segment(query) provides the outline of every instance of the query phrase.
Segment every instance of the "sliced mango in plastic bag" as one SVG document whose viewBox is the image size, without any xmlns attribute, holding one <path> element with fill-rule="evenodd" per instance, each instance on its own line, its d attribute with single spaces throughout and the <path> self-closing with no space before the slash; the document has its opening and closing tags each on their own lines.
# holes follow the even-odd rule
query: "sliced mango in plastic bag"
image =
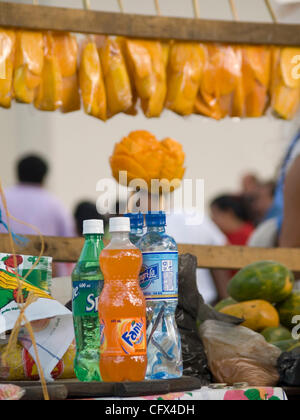
<svg viewBox="0 0 300 420">
<path fill-rule="evenodd" d="M 242 48 L 243 54 L 243 85 L 245 97 L 245 106 L 244 117 L 259 117 L 265 114 L 269 101 L 269 93 L 271 70 L 271 50 L 269 47 L 259 46 L 251 47 L 253 46 L 246 46 Z"/>
<path fill-rule="evenodd" d="M 294 72 L 298 63 L 300 63 L 300 48 L 283 48 L 281 51 L 280 67 L 283 80 L 286 86 L 290 88 L 296 88 L 294 89 L 300 88 L 300 77 L 295 77 Z"/>
<path fill-rule="evenodd" d="M 97 36 L 96 41 L 103 71 L 103 75 L 106 92 L 107 100 L 108 116 L 110 117 L 122 112 L 127 112 L 132 108 L 133 102 L 133 98 L 130 80 L 122 50 L 117 40 L 104 36 Z"/>
<path fill-rule="evenodd" d="M 0 106 L 7 108 L 11 107 L 12 93 L 13 74 L 14 66 L 15 46 L 16 36 L 13 30 L 0 29 Z"/>
<path fill-rule="evenodd" d="M 240 81 L 242 68 L 242 61 L 240 49 L 231 46 L 216 44 L 205 44 L 206 53 L 206 57 L 203 74 L 201 80 L 200 87 L 195 105 L 195 112 L 211 117 L 218 120 L 232 114 L 235 92 Z"/>
<path fill-rule="evenodd" d="M 17 101 L 28 103 L 33 102 L 36 94 L 36 89 L 39 85 L 41 81 L 41 77 L 44 63 L 44 41 L 43 34 L 39 32 L 27 31 L 23 31 L 17 31 L 16 42 L 15 70 L 14 77 L 14 95 Z"/>
<path fill-rule="evenodd" d="M 291 48 L 284 48 L 274 47 L 272 51 L 272 70 L 271 93 L 271 105 L 275 115 L 286 120 L 290 120 L 294 118 L 298 111 L 300 106 L 300 80 L 294 80 L 293 70 L 295 65 L 292 63 L 297 49 Z"/>
<path fill-rule="evenodd" d="M 43 70 L 41 84 L 40 84 L 37 96 L 35 100 L 35 107 L 40 110 L 47 111 L 54 111 L 60 107 L 62 103 L 63 82 L 57 58 L 54 56 L 46 56 L 44 62 L 44 68 Z"/>
<path fill-rule="evenodd" d="M 167 108 L 181 115 L 189 115 L 193 113 L 196 98 L 199 87 L 205 60 L 205 52 L 201 44 L 195 43 L 191 43 L 175 42 L 170 49 L 170 53 L 168 69 L 168 86 L 166 102 L 166 108 Z"/>
<path fill-rule="evenodd" d="M 53 52 L 58 61 L 61 74 L 63 79 L 62 84 L 62 101 L 61 112 L 72 112 L 80 109 L 80 105 L 79 84 L 77 72 L 78 50 L 78 45 L 76 37 L 74 35 L 65 32 L 65 33 L 52 33 L 53 41 Z"/>
<path fill-rule="evenodd" d="M 53 34 L 49 32 L 44 35 L 44 64 L 42 73 L 41 82 L 39 86 L 37 91 L 37 95 L 34 103 L 36 108 L 40 110 L 47 111 L 54 111 L 59 108 L 62 104 L 63 81 L 58 58 L 55 53 L 55 42 Z"/>
<path fill-rule="evenodd" d="M 133 74 L 134 88 L 141 101 L 141 105 L 145 115 L 148 117 L 159 117 L 164 107 L 167 91 L 167 67 L 169 52 L 169 44 L 156 41 L 136 40 L 125 39 L 127 61 L 130 63 L 130 67 Z"/>
<path fill-rule="evenodd" d="M 107 118 L 107 101 L 102 69 L 100 59 L 95 42 L 91 39 L 85 41 L 84 45 L 82 47 L 79 72 L 79 79 L 81 95 L 82 100 L 85 112 L 88 114 L 105 121 Z"/>
</svg>

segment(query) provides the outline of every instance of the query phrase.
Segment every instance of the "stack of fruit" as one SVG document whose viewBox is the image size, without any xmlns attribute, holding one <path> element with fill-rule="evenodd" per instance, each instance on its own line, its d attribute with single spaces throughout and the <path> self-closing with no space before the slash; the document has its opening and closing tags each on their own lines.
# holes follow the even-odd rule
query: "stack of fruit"
<svg viewBox="0 0 300 420">
<path fill-rule="evenodd" d="M 233 277 L 228 286 L 228 292 L 230 297 L 218 303 L 215 309 L 220 312 L 244 319 L 244 323 L 242 325 L 262 334 L 268 342 L 277 346 L 283 351 L 289 351 L 300 345 L 298 336 L 300 320 L 300 291 L 294 291 L 294 275 L 283 265 L 275 262 L 265 261 L 252 264 L 244 268 Z"/>
</svg>

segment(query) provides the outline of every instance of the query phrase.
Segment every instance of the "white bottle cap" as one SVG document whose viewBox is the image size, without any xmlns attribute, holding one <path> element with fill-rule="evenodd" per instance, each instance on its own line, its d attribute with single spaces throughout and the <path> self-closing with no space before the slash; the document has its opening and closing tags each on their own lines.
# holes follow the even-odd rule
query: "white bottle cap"
<svg viewBox="0 0 300 420">
<path fill-rule="evenodd" d="M 83 235 L 88 234 L 104 234 L 104 225 L 103 220 L 95 219 L 90 219 L 92 220 L 87 220 L 83 221 Z"/>
<path fill-rule="evenodd" d="M 109 230 L 111 233 L 116 232 L 130 232 L 130 218 L 126 217 L 115 217 L 109 219 Z"/>
</svg>

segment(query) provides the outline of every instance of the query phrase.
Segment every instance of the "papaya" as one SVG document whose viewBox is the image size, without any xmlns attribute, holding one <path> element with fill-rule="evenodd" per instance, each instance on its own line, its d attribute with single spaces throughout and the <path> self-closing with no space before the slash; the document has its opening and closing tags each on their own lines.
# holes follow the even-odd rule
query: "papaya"
<svg viewBox="0 0 300 420">
<path fill-rule="evenodd" d="M 296 346 L 297 348 L 299 343 L 300 344 L 297 340 L 289 339 L 291 340 L 287 340 L 270 343 L 273 345 L 277 347 L 283 352 L 292 351 Z"/>
<path fill-rule="evenodd" d="M 219 311 L 228 306 L 230 306 L 237 303 L 237 301 L 230 297 L 227 298 L 222 300 L 216 305 L 215 305 L 214 309 L 219 312 Z"/>
<path fill-rule="evenodd" d="M 296 326 L 296 323 L 292 323 L 294 315 L 295 316 L 299 316 L 300 314 L 300 291 L 295 291 L 283 302 L 276 306 L 279 314 L 281 324 L 286 327 L 290 329 L 291 329 Z M 299 319 L 297 322 L 299 323 Z"/>
<path fill-rule="evenodd" d="M 289 340 L 293 339 L 292 338 L 291 332 L 286 328 L 282 326 L 278 326 L 280 327 L 271 327 L 264 329 L 261 333 L 266 340 L 267 342 L 272 343 Z"/>
<path fill-rule="evenodd" d="M 269 302 L 261 300 L 253 300 L 232 305 L 225 307 L 218 312 L 244 319 L 244 321 L 241 325 L 250 329 L 257 332 L 260 332 L 269 327 L 279 327 L 279 316 L 276 310 Z"/>
<path fill-rule="evenodd" d="M 231 297 L 239 302 L 260 299 L 273 303 L 278 303 L 283 301 L 291 295 L 294 284 L 294 274 L 284 266 L 276 262 L 268 261 L 262 261 L 250 265 L 239 271 L 231 280 L 228 286 L 228 292 Z"/>
</svg>

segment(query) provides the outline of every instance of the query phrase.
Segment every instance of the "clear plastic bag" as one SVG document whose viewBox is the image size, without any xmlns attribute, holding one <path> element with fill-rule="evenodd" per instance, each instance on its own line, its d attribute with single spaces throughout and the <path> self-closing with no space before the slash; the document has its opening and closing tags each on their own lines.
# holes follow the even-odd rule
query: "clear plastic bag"
<svg viewBox="0 0 300 420">
<path fill-rule="evenodd" d="M 277 362 L 281 352 L 278 348 L 266 342 L 263 336 L 247 328 L 240 326 L 235 326 L 222 322 L 209 320 L 201 325 L 199 331 L 204 345 L 208 360 L 208 364 L 216 382 L 230 384 L 246 382 L 251 386 L 276 386 L 279 380 L 279 374 L 277 370 Z"/>
</svg>

